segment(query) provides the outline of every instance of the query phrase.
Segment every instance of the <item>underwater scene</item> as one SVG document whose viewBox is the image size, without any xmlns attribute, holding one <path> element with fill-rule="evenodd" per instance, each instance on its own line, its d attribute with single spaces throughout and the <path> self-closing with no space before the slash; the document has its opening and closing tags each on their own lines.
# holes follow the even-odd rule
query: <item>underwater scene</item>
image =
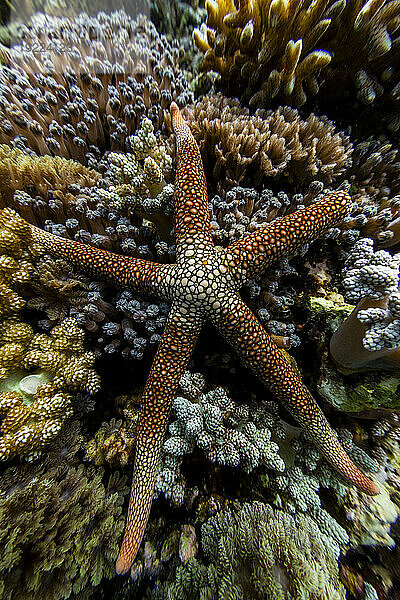
<svg viewBox="0 0 400 600">
<path fill-rule="evenodd" d="M 400 0 L 0 0 L 0 600 L 400 600 Z"/>
</svg>

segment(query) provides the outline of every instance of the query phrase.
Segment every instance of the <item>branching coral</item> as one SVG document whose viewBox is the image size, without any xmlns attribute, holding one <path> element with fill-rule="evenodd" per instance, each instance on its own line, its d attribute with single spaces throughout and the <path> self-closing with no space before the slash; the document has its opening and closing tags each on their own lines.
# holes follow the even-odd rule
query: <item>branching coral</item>
<svg viewBox="0 0 400 600">
<path fill-rule="evenodd" d="M 316 175 L 327 183 L 344 171 L 352 151 L 348 136 L 335 130 L 333 123 L 326 119 L 321 119 L 312 114 L 304 121 L 297 111 L 286 107 L 273 111 L 257 111 L 254 115 L 250 115 L 248 109 L 241 106 L 238 100 L 230 100 L 218 93 L 216 96 L 206 96 L 187 109 L 185 115 L 198 142 L 207 167 L 212 168 L 214 179 L 221 180 L 221 185 L 225 178 L 230 185 L 241 183 L 244 178 L 254 186 L 267 177 L 289 176 L 291 182 L 310 182 Z"/>
<path fill-rule="evenodd" d="M 60 325 L 53 328 L 49 336 L 35 333 L 30 327 L 14 318 L 2 322 L 0 335 L 3 370 L 0 397 L 0 413 L 2 417 L 0 445 L 0 460 L 4 460 L 15 454 L 26 456 L 31 461 L 40 451 L 60 430 L 65 420 L 72 415 L 71 397 L 68 391 L 75 389 L 85 390 L 91 393 L 96 392 L 100 386 L 99 378 L 93 368 L 94 354 L 84 351 L 83 344 L 84 333 L 77 325 L 74 319 L 66 319 Z M 29 375 L 32 368 L 36 368 L 34 374 Z M 18 353 L 14 350 L 18 345 Z"/>
<path fill-rule="evenodd" d="M 161 262 L 169 261 L 170 245 L 159 241 L 148 219 L 153 219 L 165 235 L 169 236 L 172 220 L 163 214 L 166 198 L 172 203 L 172 186 L 166 185 L 164 176 L 170 168 L 171 160 L 164 147 L 157 142 L 152 123 L 144 118 L 141 126 L 130 139 L 132 153 L 111 153 L 105 163 L 106 172 L 102 181 L 94 171 L 75 162 L 57 157 L 31 157 L 18 150 L 3 146 L 0 166 L 6 175 L 2 202 L 12 206 L 29 221 L 60 235 L 143 258 L 156 258 Z M 96 353 L 113 354 L 117 352 L 138 359 L 142 358 L 146 349 L 158 343 L 168 309 L 165 303 L 157 305 L 134 298 L 127 290 L 117 293 L 111 288 L 99 282 L 90 282 L 86 277 L 75 275 L 65 261 L 50 261 L 47 256 L 36 260 L 36 268 L 29 282 L 29 294 L 35 296 L 27 302 L 30 307 L 47 311 L 48 320 L 42 318 L 40 324 L 48 330 L 61 318 L 73 314 L 86 328 L 95 344 Z M 13 198 L 11 192 L 17 187 Z"/>
<path fill-rule="evenodd" d="M 68 431 L 61 435 L 54 448 L 50 448 L 48 463 L 43 459 L 34 464 L 8 468 L 0 478 L 0 537 L 3 550 L 0 562 L 0 595 L 6 600 L 28 600 L 39 597 L 45 600 L 76 598 L 89 598 L 103 577 L 111 577 L 114 572 L 114 562 L 118 547 L 118 539 L 123 530 L 122 504 L 128 490 L 123 479 L 117 473 L 105 479 L 102 469 L 77 463 L 75 454 L 82 444 L 77 427 L 68 427 Z"/>
<path fill-rule="evenodd" d="M 184 77 L 178 66 L 179 58 L 178 42 L 170 43 L 158 34 L 153 24 L 141 15 L 134 20 L 121 10 L 110 15 L 103 12 L 96 17 L 89 17 L 84 13 L 74 19 L 50 17 L 46 15 L 33 16 L 31 26 L 22 28 L 21 43 L 9 50 L 3 48 L 0 74 L 1 94 L 0 142 L 11 141 L 41 154 L 53 154 L 78 160 L 91 166 L 96 166 L 104 149 L 126 150 L 126 138 L 134 132 L 143 116 L 148 116 L 159 128 L 163 122 L 163 111 L 173 99 L 183 106 L 191 99 Z M 46 48 L 45 52 L 38 54 L 30 50 L 35 47 Z"/>
<path fill-rule="evenodd" d="M 223 388 L 217 388 L 205 393 L 204 388 L 205 384 L 200 375 L 186 372 L 181 381 L 181 387 L 186 388 L 187 392 L 186 396 L 177 396 L 172 406 L 177 419 L 169 425 L 169 435 L 164 443 L 163 453 L 155 488 L 156 494 L 161 492 L 178 505 L 182 503 L 185 489 L 185 483 L 180 473 L 180 466 L 184 455 L 193 451 L 195 447 L 202 449 L 209 460 L 218 464 L 234 467 L 240 466 L 244 471 L 249 472 L 261 465 L 278 472 L 284 470 L 284 463 L 278 452 L 278 445 L 271 440 L 271 430 L 281 430 L 277 413 L 277 407 L 272 403 L 264 408 L 263 414 L 252 414 L 248 405 L 235 406 Z"/>
<path fill-rule="evenodd" d="M 280 599 L 295 597 L 301 593 L 305 599 L 338 600 L 345 597 L 344 590 L 339 581 L 337 560 L 339 555 L 339 549 L 329 536 L 320 532 L 313 520 L 303 515 L 293 517 L 259 502 L 244 505 L 239 512 L 224 511 L 211 518 L 202 528 L 202 546 L 208 560 L 216 567 L 218 579 L 218 598 L 252 597 L 256 599 L 268 597 Z"/>
<path fill-rule="evenodd" d="M 331 356 L 344 372 L 378 367 L 398 368 L 399 362 L 400 333 L 399 308 L 400 303 L 399 276 L 400 255 L 393 256 L 384 250 L 374 252 L 372 239 L 362 239 L 357 242 L 351 251 L 345 265 L 343 284 L 351 301 L 359 301 L 355 309 L 332 336 L 330 346 Z"/>
<path fill-rule="evenodd" d="M 387 101 L 396 106 L 399 100 L 399 78 L 395 66 L 398 59 L 398 22 L 400 14 L 398 2 L 351 0 L 336 2 L 332 0 L 319 0 L 313 3 L 296 0 L 208 0 L 206 4 L 207 12 L 207 23 L 194 30 L 194 42 L 204 54 L 201 70 L 219 72 L 223 88 L 252 106 L 269 106 L 274 99 L 295 106 L 303 105 L 308 98 L 317 94 L 324 79 L 331 83 L 341 80 L 340 91 L 357 86 L 359 99 L 368 105 L 385 92 Z M 391 124 L 392 128 L 398 128 L 400 124 L 394 117 Z M 328 93 L 337 93 L 333 85 L 327 85 Z"/>
</svg>

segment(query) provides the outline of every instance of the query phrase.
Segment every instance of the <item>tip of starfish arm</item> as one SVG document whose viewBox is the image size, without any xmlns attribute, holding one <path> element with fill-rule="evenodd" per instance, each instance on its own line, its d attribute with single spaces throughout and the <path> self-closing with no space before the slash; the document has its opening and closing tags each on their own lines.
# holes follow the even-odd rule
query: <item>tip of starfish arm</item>
<svg viewBox="0 0 400 600">
<path fill-rule="evenodd" d="M 179 113 L 179 108 L 177 104 L 174 102 L 172 102 L 170 106 L 170 111 L 172 116 L 174 116 L 178 111 Z"/>
<path fill-rule="evenodd" d="M 368 495 L 373 496 L 380 494 L 380 490 L 377 484 L 370 480 L 370 479 L 366 478 L 366 479 L 360 487 L 359 485 L 359 489 Z"/>
<path fill-rule="evenodd" d="M 125 575 L 130 570 L 131 564 L 125 557 L 119 556 L 118 557 L 116 563 L 116 573 L 119 575 Z"/>
</svg>

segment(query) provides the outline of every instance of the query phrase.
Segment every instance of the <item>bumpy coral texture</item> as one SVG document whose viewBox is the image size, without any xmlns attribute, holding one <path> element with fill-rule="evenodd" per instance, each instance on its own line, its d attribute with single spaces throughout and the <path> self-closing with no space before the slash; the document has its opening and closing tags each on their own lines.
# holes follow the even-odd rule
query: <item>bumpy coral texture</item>
<svg viewBox="0 0 400 600">
<path fill-rule="evenodd" d="M 398 368 L 400 353 L 400 302 L 399 279 L 400 254 L 392 255 L 384 250 L 374 251 L 373 240 L 366 238 L 358 241 L 351 250 L 345 264 L 343 283 L 348 299 L 358 303 L 353 312 L 334 334 L 331 340 L 330 349 L 333 358 L 343 369 L 352 370 L 381 367 Z"/>
<path fill-rule="evenodd" d="M 183 503 L 185 488 L 185 482 L 180 470 L 183 457 L 197 448 L 201 449 L 209 460 L 217 464 L 242 468 L 246 473 L 262 465 L 273 471 L 283 471 L 285 467 L 284 460 L 278 455 L 279 446 L 271 440 L 272 430 L 276 434 L 283 433 L 277 414 L 277 405 L 273 403 L 266 403 L 261 414 L 253 415 L 249 406 L 244 403 L 237 407 L 222 387 L 205 392 L 205 379 L 198 373 L 186 372 L 180 382 L 180 387 L 184 394 L 176 397 L 173 403 L 173 414 L 178 418 L 169 425 L 169 432 L 163 446 L 162 457 L 155 486 L 155 494 L 162 493 L 176 505 Z"/>
<path fill-rule="evenodd" d="M 193 559 L 186 565 L 178 568 L 175 581 L 162 587 L 157 585 L 151 598 L 158 599 L 164 597 L 173 600 L 180 598 L 198 600 L 205 597 L 214 600 L 245 598 L 263 599 L 270 598 L 284 599 L 301 597 L 307 600 L 337 600 L 345 598 L 345 590 L 339 580 L 338 565 L 339 547 L 331 542 L 329 535 L 320 532 L 314 521 L 303 515 L 293 517 L 260 502 L 245 503 L 238 512 L 226 510 L 219 513 L 202 526 L 201 545 L 209 566 L 204 565 Z"/>
<path fill-rule="evenodd" d="M 201 69 L 215 71 L 221 75 L 221 85 L 230 95 L 237 96 L 253 107 L 270 105 L 273 100 L 296 106 L 304 104 L 306 100 L 319 92 L 322 81 L 327 79 L 326 92 L 336 94 L 339 90 L 357 88 L 357 96 L 366 106 L 382 95 L 391 109 L 390 127 L 398 130 L 400 123 L 395 111 L 399 101 L 399 77 L 395 66 L 398 59 L 398 27 L 399 9 L 398 2 L 351 0 L 336 2 L 332 0 L 319 0 L 315 2 L 256 0 L 208 0 L 206 4 L 207 12 L 207 23 L 194 30 L 194 42 L 204 54 Z M 341 81 L 341 86 L 333 85 L 336 81 Z"/>
<path fill-rule="evenodd" d="M 0 562 L 0 596 L 6 600 L 30 600 L 37 597 L 46 600 L 75 598 L 83 600 L 92 596 L 101 580 L 114 575 L 114 562 L 118 547 L 118 538 L 123 528 L 122 504 L 128 490 L 123 479 L 118 473 L 105 477 L 102 469 L 80 464 L 76 455 L 83 445 L 78 423 L 68 425 L 50 448 L 46 459 L 42 459 L 32 465 L 10 467 L 0 476 L 0 513 L 2 556 Z"/>
<path fill-rule="evenodd" d="M 165 197 L 171 204 L 172 185 L 166 185 L 164 177 L 171 165 L 171 159 L 154 134 L 154 128 L 149 119 L 144 118 L 139 129 L 129 139 L 131 153 L 111 153 L 105 162 L 106 171 L 101 181 L 98 174 L 74 161 L 55 157 L 30 157 L 20 150 L 2 146 L 0 169 L 5 173 L 2 202 L 13 207 L 29 221 L 60 235 L 91 243 L 98 247 L 115 250 L 144 258 L 156 258 L 161 262 L 169 261 L 172 247 L 159 241 L 148 220 L 155 219 L 159 230 L 169 233 L 171 222 L 160 213 L 159 205 L 165 210 Z M 155 304 L 133 296 L 127 289 L 118 293 L 104 284 L 73 273 L 67 263 L 60 260 L 55 262 L 44 256 L 37 260 L 35 271 L 29 281 L 30 295 L 28 306 L 47 312 L 48 319 L 40 319 L 39 326 L 49 331 L 63 317 L 74 315 L 87 331 L 96 355 L 120 353 L 127 357 L 141 359 L 146 350 L 153 347 L 159 342 L 168 309 L 166 303 Z"/>
<path fill-rule="evenodd" d="M 3 209 L 0 213 L 0 282 L 2 299 L 0 317 L 0 414 L 2 418 L 0 429 L 0 459 L 4 460 L 15 454 L 23 455 L 30 459 L 34 458 L 45 444 L 58 433 L 63 423 L 72 413 L 70 390 L 79 389 L 93 393 L 99 389 L 100 380 L 93 368 L 94 355 L 83 348 L 84 333 L 77 325 L 75 319 L 67 319 L 52 329 L 50 336 L 35 333 L 31 326 L 19 319 L 17 312 L 26 303 L 14 290 L 15 285 L 25 283 L 33 274 L 35 256 L 29 226 L 11 209 Z"/>
</svg>

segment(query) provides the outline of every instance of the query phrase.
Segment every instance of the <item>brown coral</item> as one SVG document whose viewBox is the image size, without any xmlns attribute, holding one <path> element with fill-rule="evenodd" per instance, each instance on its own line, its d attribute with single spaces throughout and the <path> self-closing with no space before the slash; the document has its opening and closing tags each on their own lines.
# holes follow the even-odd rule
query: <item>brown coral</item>
<svg viewBox="0 0 400 600">
<path fill-rule="evenodd" d="M 245 181 L 255 187 L 268 177 L 287 176 L 292 184 L 306 183 L 317 177 L 326 182 L 330 182 L 344 171 L 351 155 L 352 145 L 344 133 L 336 131 L 333 123 L 325 118 L 319 118 L 312 114 L 304 121 L 297 111 L 288 107 L 280 108 L 275 111 L 259 110 L 253 115 L 237 100 L 225 98 L 221 93 L 214 96 L 205 96 L 183 112 L 198 142 L 208 169 L 212 166 L 214 179 L 226 183 L 230 186 Z"/>
<path fill-rule="evenodd" d="M 178 65 L 179 57 L 178 42 L 168 43 L 165 37 L 160 37 L 152 23 L 141 14 L 134 20 L 121 10 L 111 16 L 101 13 L 93 18 L 83 14 L 73 19 L 60 19 L 39 14 L 32 18 L 31 26 L 22 28 L 21 44 L 1 51 L 0 81 L 1 85 L 0 142 L 16 141 L 41 155 L 50 154 L 78 160 L 84 164 L 95 165 L 105 149 L 125 150 L 129 136 L 137 129 L 142 116 L 148 116 L 159 130 L 164 123 L 164 110 L 173 99 L 183 106 L 192 98 Z M 32 52 L 37 47 L 44 48 L 44 52 Z"/>
<path fill-rule="evenodd" d="M 93 170 L 89 169 L 78 162 L 59 157 L 52 157 L 46 156 L 40 157 L 30 156 L 17 148 L 11 148 L 3 143 L 0 147 L 0 207 L 12 206 L 14 192 L 18 190 L 47 199 L 51 195 L 54 203 L 58 198 L 67 206 L 74 198 L 68 189 L 71 183 L 82 186 L 93 186 L 101 176 Z M 36 221 L 34 211 L 30 210 L 27 216 Z"/>
<path fill-rule="evenodd" d="M 357 204 L 357 209 L 352 218 L 347 220 L 346 227 L 355 227 L 360 229 L 362 236 L 375 238 L 381 247 L 389 247 L 398 243 L 400 239 L 400 151 L 387 141 L 379 141 L 371 138 L 356 145 L 353 154 L 353 165 L 346 174 L 352 185 L 352 196 Z"/>
<path fill-rule="evenodd" d="M 104 422 L 96 433 L 95 437 L 89 441 L 86 447 L 86 454 L 88 459 L 92 461 L 97 465 L 102 465 L 106 463 L 118 466 L 126 466 L 130 457 L 133 456 L 133 452 L 136 441 L 136 432 L 131 426 L 120 419 L 118 421 L 113 418 L 110 422 Z"/>
</svg>

